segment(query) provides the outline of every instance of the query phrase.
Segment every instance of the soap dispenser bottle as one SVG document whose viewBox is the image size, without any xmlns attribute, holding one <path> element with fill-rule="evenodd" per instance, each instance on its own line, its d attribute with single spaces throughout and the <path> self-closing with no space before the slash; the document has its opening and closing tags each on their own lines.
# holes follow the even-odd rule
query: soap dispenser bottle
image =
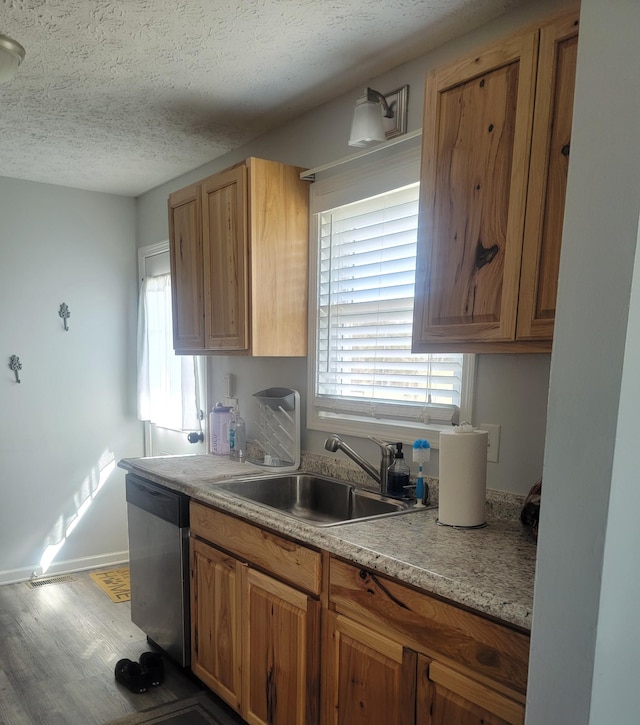
<svg viewBox="0 0 640 725">
<path fill-rule="evenodd" d="M 394 454 L 394 460 L 388 470 L 387 477 L 387 491 L 388 495 L 398 498 L 405 498 L 407 494 L 406 488 L 410 482 L 410 470 L 404 459 L 404 455 L 402 449 L 402 442 L 396 443 L 396 450 Z"/>
</svg>

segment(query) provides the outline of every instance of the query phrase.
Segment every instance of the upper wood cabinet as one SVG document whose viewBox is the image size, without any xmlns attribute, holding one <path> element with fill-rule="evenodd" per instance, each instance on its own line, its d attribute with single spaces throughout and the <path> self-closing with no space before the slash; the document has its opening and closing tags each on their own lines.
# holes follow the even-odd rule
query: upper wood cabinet
<svg viewBox="0 0 640 725">
<path fill-rule="evenodd" d="M 299 178 L 300 168 L 255 158 L 250 159 L 170 195 L 168 203 L 171 258 L 174 346 L 176 353 L 237 353 L 258 356 L 305 356 L 307 351 L 308 249 L 308 183 Z"/>
<path fill-rule="evenodd" d="M 177 351 L 194 352 L 204 348 L 204 333 L 202 255 L 202 219 L 200 186 L 194 185 L 170 195 L 169 201 L 169 221 L 173 324 L 174 347 Z"/>
<path fill-rule="evenodd" d="M 578 17 L 576 13 L 541 28 L 536 103 L 534 119 L 524 240 L 517 327 L 517 338 L 523 340 L 550 340 L 553 335 L 561 243 L 573 113 L 573 104 L 578 42 Z"/>
<path fill-rule="evenodd" d="M 430 74 L 426 82 L 413 344 L 413 352 L 523 352 L 550 351 L 552 341 L 570 137 L 579 17 L 575 10 L 532 30 L 513 36 Z"/>
</svg>

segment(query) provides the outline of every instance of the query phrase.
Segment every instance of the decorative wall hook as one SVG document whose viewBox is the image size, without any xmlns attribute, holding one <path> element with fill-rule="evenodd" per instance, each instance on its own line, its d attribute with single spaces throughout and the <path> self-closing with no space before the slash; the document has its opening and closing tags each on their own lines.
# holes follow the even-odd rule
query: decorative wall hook
<svg viewBox="0 0 640 725">
<path fill-rule="evenodd" d="M 21 365 L 20 358 L 16 355 L 12 355 L 10 358 L 9 367 L 14 372 L 17 383 L 21 383 L 19 376 L 19 372 L 22 368 L 22 363 Z"/>
<path fill-rule="evenodd" d="M 70 316 L 69 308 L 67 304 L 63 302 L 60 306 L 59 311 L 59 316 L 63 319 L 65 332 L 69 330 L 67 320 Z"/>
</svg>

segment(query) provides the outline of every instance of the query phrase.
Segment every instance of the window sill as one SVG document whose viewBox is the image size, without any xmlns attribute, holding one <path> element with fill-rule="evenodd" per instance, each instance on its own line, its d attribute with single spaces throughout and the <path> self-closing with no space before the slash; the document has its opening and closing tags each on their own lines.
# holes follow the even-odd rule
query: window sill
<svg viewBox="0 0 640 725">
<path fill-rule="evenodd" d="M 413 421 L 385 420 L 378 420 L 328 413 L 320 415 L 311 412 L 308 416 L 307 425 L 309 429 L 363 438 L 371 436 L 390 442 L 402 442 L 411 446 L 415 440 L 424 439 L 428 440 L 432 449 L 439 449 L 439 433 L 450 429 L 451 424 L 439 423 L 420 424 Z"/>
</svg>

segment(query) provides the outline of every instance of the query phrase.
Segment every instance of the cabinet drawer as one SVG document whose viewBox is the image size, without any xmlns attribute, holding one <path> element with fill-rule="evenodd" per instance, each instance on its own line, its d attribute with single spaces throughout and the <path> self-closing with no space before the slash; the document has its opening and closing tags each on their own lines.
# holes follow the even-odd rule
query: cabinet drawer
<svg viewBox="0 0 640 725">
<path fill-rule="evenodd" d="M 329 600 L 335 610 L 357 620 L 375 623 L 403 641 L 407 646 L 441 660 L 461 666 L 470 673 L 513 695 L 518 692 L 523 697 L 526 690 L 529 649 L 529 636 L 412 589 L 377 573 L 331 558 L 329 566 Z"/>
<path fill-rule="evenodd" d="M 192 501 L 190 505 L 190 521 L 191 535 L 201 538 L 273 574 L 279 578 L 316 595 L 320 595 L 321 583 L 321 554 L 296 543 L 241 520 L 201 504 Z"/>
<path fill-rule="evenodd" d="M 451 668 L 421 655 L 418 659 L 418 676 L 417 725 L 444 725 L 450 723 L 469 725 L 523 725 L 525 716 L 524 704 L 515 701 L 463 675 Z"/>
</svg>

